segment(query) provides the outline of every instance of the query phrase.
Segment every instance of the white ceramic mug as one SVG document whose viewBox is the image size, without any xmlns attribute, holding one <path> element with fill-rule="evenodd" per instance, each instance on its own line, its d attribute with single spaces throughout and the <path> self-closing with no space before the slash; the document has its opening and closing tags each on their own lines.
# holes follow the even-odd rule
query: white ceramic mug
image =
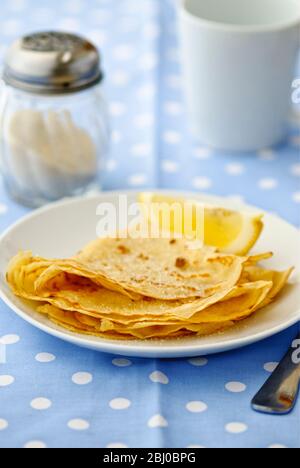
<svg viewBox="0 0 300 468">
<path fill-rule="evenodd" d="M 286 135 L 288 118 L 291 106 L 292 84 L 299 44 L 300 0 L 181 0 L 179 15 L 184 82 L 193 129 L 200 140 L 207 144 L 224 150 L 247 151 L 268 147 L 282 141 Z"/>
</svg>

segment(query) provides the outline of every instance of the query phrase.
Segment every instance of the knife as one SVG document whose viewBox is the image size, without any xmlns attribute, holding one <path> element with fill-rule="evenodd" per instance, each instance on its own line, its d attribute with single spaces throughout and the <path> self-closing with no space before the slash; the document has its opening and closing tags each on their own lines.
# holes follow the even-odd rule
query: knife
<svg viewBox="0 0 300 468">
<path fill-rule="evenodd" d="M 252 408 L 256 411 L 263 413 L 282 415 L 290 413 L 293 409 L 296 403 L 300 385 L 300 333 L 293 342 L 288 352 L 283 359 L 274 372 L 262 388 L 257 394 L 252 401 Z"/>
</svg>

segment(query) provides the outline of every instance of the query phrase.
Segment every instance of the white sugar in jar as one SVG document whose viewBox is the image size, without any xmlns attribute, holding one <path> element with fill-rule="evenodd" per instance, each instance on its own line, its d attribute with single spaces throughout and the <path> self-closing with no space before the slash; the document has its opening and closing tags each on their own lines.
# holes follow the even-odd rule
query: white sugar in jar
<svg viewBox="0 0 300 468">
<path fill-rule="evenodd" d="M 77 36 L 61 33 L 39 33 L 19 39 L 9 49 L 5 64 L 1 94 L 0 123 L 0 153 L 1 169 L 5 185 L 9 193 L 21 203 L 35 207 L 66 197 L 84 194 L 99 185 L 100 165 L 108 150 L 109 133 L 108 128 L 108 116 L 101 88 L 102 76 L 99 53 L 91 43 Z"/>
</svg>

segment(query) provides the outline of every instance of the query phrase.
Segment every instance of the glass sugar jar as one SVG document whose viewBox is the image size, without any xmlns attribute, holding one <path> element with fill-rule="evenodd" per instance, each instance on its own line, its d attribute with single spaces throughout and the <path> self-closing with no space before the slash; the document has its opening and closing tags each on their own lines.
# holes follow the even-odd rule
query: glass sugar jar
<svg viewBox="0 0 300 468">
<path fill-rule="evenodd" d="M 26 36 L 18 40 L 10 46 L 5 62 L 0 93 L 0 166 L 5 186 L 12 197 L 26 205 L 34 207 L 65 197 L 81 195 L 99 186 L 101 162 L 108 151 L 109 133 L 107 106 L 101 90 L 102 74 L 99 54 L 95 46 L 83 38 L 72 34 L 53 32 L 46 32 Z"/>
</svg>

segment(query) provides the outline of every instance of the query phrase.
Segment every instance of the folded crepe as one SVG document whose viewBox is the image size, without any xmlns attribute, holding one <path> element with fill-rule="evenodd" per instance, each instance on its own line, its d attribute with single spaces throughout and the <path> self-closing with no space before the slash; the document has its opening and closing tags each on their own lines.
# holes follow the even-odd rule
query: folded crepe
<svg viewBox="0 0 300 468">
<path fill-rule="evenodd" d="M 223 330 L 248 317 L 271 302 L 279 293 L 289 279 L 292 269 L 281 273 L 256 266 L 259 261 L 271 257 L 270 253 L 247 257 L 221 254 L 210 248 L 194 249 L 185 241 L 153 240 L 109 239 L 95 241 L 73 258 L 61 260 L 44 259 L 32 256 L 31 252 L 21 252 L 8 264 L 7 281 L 16 295 L 37 302 L 37 310 L 56 323 L 70 330 L 113 339 L 173 338 L 189 335 L 206 335 Z"/>
</svg>

